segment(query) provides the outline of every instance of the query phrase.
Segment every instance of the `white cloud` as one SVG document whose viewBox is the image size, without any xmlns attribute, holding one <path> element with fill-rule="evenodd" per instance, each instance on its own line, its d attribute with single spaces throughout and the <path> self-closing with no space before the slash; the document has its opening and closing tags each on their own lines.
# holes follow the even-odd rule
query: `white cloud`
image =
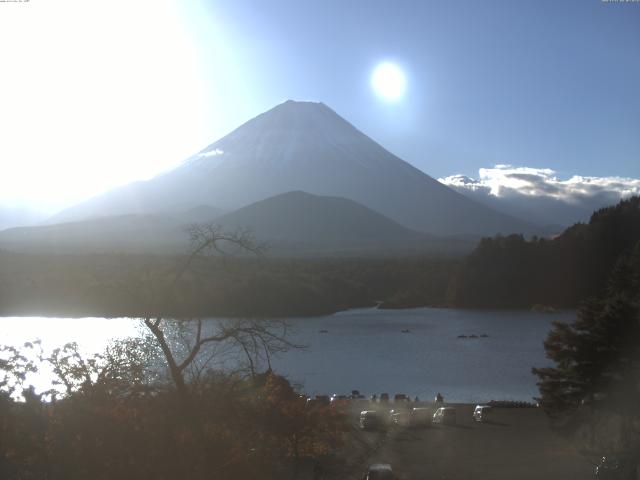
<svg viewBox="0 0 640 480">
<path fill-rule="evenodd" d="M 199 154 L 198 155 L 198 156 L 203 157 L 207 157 L 216 156 L 224 154 L 224 151 L 218 148 L 215 148 L 215 149 L 208 151 L 203 152 Z"/>
<path fill-rule="evenodd" d="M 492 168 L 480 168 L 478 180 L 462 175 L 454 175 L 439 179 L 440 182 L 458 189 L 466 189 L 474 191 L 484 191 L 493 196 L 502 197 L 513 195 L 548 197 L 570 203 L 582 201 L 586 197 L 606 195 L 617 199 L 640 194 L 640 179 L 620 177 L 592 177 L 575 175 L 566 180 L 559 179 L 554 170 L 546 168 L 516 167 L 509 165 L 497 165 Z"/>
<path fill-rule="evenodd" d="M 621 199 L 634 195 L 640 195 L 640 179 L 613 176 L 609 177 L 594 177 L 574 175 L 567 179 L 561 179 L 555 170 L 544 168 L 520 167 L 508 165 L 497 165 L 492 168 L 481 168 L 477 179 L 462 175 L 453 175 L 439 179 L 439 181 L 472 198 L 502 211 L 540 223 L 557 223 L 566 225 L 579 221 L 586 221 L 593 210 L 617 203 Z"/>
<path fill-rule="evenodd" d="M 488 194 L 492 189 L 488 186 L 483 184 L 479 180 L 460 174 L 459 174 L 437 179 L 440 181 L 440 182 L 450 187 L 456 188 L 466 189 L 474 191 L 479 190 L 486 190 Z"/>
</svg>

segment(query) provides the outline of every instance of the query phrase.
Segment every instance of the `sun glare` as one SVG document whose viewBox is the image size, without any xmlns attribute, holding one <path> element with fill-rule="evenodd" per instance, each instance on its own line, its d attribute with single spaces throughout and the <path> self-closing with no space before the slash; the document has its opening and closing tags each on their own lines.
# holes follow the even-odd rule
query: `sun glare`
<svg viewBox="0 0 640 480">
<path fill-rule="evenodd" d="M 388 62 L 382 62 L 374 70 L 371 79 L 372 86 L 376 94 L 387 101 L 397 101 L 403 96 L 406 89 L 406 78 L 403 71 L 396 64 Z"/>
<path fill-rule="evenodd" d="M 0 80 L 0 129 L 3 133 L 0 151 L 3 173 L 0 183 L 0 202 L 29 201 L 72 203 L 122 183 L 148 177 L 184 158 L 200 145 L 198 128 L 204 94 L 190 39 L 183 28 L 173 3 L 163 0 L 143 0 L 135 2 L 87 2 L 75 0 L 56 2 L 33 2 L 29 5 L 11 5 L 0 14 L 0 56 L 4 72 Z"/>
</svg>

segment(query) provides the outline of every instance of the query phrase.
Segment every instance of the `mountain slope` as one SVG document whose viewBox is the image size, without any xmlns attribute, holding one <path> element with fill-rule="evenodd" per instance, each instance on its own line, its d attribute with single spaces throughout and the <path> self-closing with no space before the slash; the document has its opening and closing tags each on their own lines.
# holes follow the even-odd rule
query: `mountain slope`
<svg viewBox="0 0 640 480">
<path fill-rule="evenodd" d="M 0 206 L 0 230 L 24 225 L 28 225 L 45 220 L 48 216 L 41 212 L 25 207 L 6 207 Z"/>
<path fill-rule="evenodd" d="M 411 230 L 384 216 L 351 200 L 335 197 L 318 196 L 296 191 L 275 196 L 255 203 L 218 218 L 216 222 L 228 230 L 245 229 L 251 231 L 256 238 L 267 241 L 277 252 L 285 250 L 313 252 L 392 252 L 422 252 L 436 248 L 444 250 L 449 245 L 449 241 Z"/>
<path fill-rule="evenodd" d="M 184 225 L 173 218 L 166 216 L 129 214 L 131 215 L 117 215 L 51 225 L 12 228 L 0 232 L 0 248 L 17 251 L 60 252 L 87 253 L 92 252 L 151 252 L 182 251 L 188 239 Z"/>
<path fill-rule="evenodd" d="M 212 221 L 227 231 L 249 230 L 257 241 L 269 243 L 269 256 L 305 256 L 415 254 L 431 252 L 454 254 L 467 253 L 474 245 L 470 242 L 436 237 L 408 229 L 380 214 L 351 200 L 342 198 L 318 196 L 298 191 L 281 194 L 218 217 Z M 94 252 L 116 251 L 121 252 L 185 252 L 189 247 L 186 229 L 194 212 L 190 210 L 177 217 L 150 215 L 119 215 L 51 225 L 10 229 L 0 233 L 0 248 L 25 251 Z M 218 211 L 208 206 L 194 210 L 199 217 Z"/>
<path fill-rule="evenodd" d="M 300 190 L 314 194 L 348 198 L 374 210 L 409 228 L 437 234 L 485 234 L 535 231 L 535 227 L 525 222 L 498 212 L 471 200 L 447 187 L 390 153 L 322 103 L 287 101 L 249 121 L 189 159 L 179 167 L 145 182 L 139 182 L 113 190 L 62 212 L 53 220 L 57 221 L 123 213 L 153 213 L 178 208 L 182 210 L 206 203 L 229 211 L 284 192 Z"/>
</svg>

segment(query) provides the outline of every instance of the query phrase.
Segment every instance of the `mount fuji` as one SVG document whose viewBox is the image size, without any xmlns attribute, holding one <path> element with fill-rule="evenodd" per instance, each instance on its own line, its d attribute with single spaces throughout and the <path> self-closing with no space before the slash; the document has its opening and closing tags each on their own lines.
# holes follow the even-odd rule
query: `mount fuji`
<svg viewBox="0 0 640 480">
<path fill-rule="evenodd" d="M 355 201 L 411 229 L 438 235 L 470 234 L 487 235 L 518 232 L 529 233 L 536 230 L 535 226 L 476 202 L 449 188 L 391 153 L 359 130 L 323 103 L 293 101 L 289 100 L 252 119 L 188 159 L 175 169 L 150 179 L 117 188 L 67 209 L 50 219 L 50 223 L 76 221 L 89 218 L 116 215 L 173 213 L 204 205 L 214 206 L 225 211 L 231 211 L 286 192 L 301 191 L 314 195 L 340 197 Z"/>
</svg>

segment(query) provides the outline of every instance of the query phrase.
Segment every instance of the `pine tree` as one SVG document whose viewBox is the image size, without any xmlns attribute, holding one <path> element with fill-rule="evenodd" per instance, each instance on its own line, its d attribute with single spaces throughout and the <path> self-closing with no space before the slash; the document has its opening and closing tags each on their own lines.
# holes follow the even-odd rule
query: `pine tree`
<svg viewBox="0 0 640 480">
<path fill-rule="evenodd" d="M 576 322 L 569 324 L 556 322 L 545 343 L 546 354 L 556 365 L 548 368 L 534 368 L 533 372 L 539 377 L 540 401 L 545 410 L 552 418 L 565 424 L 568 420 L 585 419 L 585 415 L 574 415 L 580 410 L 596 411 L 613 413 L 627 417 L 640 415 L 640 241 L 631 254 L 623 255 L 616 264 L 603 295 L 585 302 L 579 310 Z"/>
</svg>

